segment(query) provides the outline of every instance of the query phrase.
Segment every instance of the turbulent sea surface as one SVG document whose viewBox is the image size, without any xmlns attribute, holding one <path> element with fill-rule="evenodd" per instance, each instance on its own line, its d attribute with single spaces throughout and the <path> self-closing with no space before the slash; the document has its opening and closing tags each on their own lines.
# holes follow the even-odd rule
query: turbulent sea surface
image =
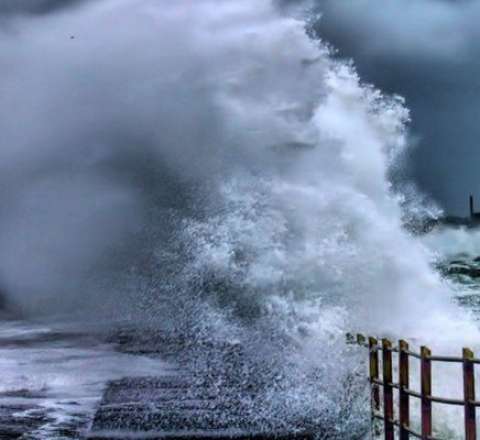
<svg viewBox="0 0 480 440">
<path fill-rule="evenodd" d="M 455 292 L 456 301 L 460 304 L 465 307 L 469 314 L 476 320 L 480 320 L 480 234 L 477 229 L 457 228 L 440 228 L 429 233 L 422 238 L 425 243 L 434 253 L 434 266 L 451 285 Z"/>
</svg>

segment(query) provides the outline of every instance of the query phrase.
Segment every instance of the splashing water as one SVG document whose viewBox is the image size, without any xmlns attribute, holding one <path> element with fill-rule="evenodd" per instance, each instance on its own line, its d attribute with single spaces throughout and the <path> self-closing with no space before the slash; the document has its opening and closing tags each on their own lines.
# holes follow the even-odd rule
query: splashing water
<svg viewBox="0 0 480 440">
<path fill-rule="evenodd" d="M 267 398 L 273 414 L 304 413 L 313 407 L 334 413 L 340 385 L 353 370 L 343 359 L 342 342 L 345 331 L 354 330 L 424 341 L 445 351 L 479 341 L 477 328 L 452 302 L 452 290 L 431 267 L 432 254 L 424 244 L 404 231 L 397 197 L 386 176 L 407 146 L 406 125 L 410 117 L 400 97 L 388 97 L 361 83 L 352 66 L 334 60 L 324 43 L 309 39 L 302 19 L 281 15 L 268 0 L 197 1 L 104 0 L 35 19 L 11 17 L 0 40 L 0 51 L 9 60 L 0 73 L 2 149 L 0 153 L 0 193 L 5 208 L 0 215 L 0 269 L 9 301 L 27 313 L 84 310 L 145 321 L 162 331 L 208 340 L 242 342 L 251 358 L 271 358 L 278 386 Z"/>
</svg>

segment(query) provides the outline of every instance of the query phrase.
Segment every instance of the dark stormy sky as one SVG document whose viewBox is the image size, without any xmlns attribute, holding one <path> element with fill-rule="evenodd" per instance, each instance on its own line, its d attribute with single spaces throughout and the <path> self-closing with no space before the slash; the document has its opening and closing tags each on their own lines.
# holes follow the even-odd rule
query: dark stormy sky
<svg viewBox="0 0 480 440">
<path fill-rule="evenodd" d="M 412 134 L 416 147 L 411 151 L 405 174 L 416 181 L 421 190 L 430 195 L 450 213 L 465 214 L 467 197 L 470 192 L 476 194 L 480 204 L 480 38 L 480 1 L 472 0 L 313 0 L 323 15 L 317 27 L 319 35 L 339 49 L 339 57 L 353 58 L 361 77 L 388 92 L 404 95 L 412 112 Z M 85 2 L 87 0 L 0 0 L 0 19 L 20 14 L 44 14 Z M 299 4 L 303 0 L 277 0 Z"/>
<path fill-rule="evenodd" d="M 470 192 L 476 194 L 480 210 L 480 37 L 480 1 L 471 0 L 316 0 L 316 4 L 323 14 L 317 27 L 318 33 L 339 49 L 339 56 L 353 58 L 362 78 L 386 91 L 403 95 L 412 113 L 412 133 L 417 145 L 411 152 L 407 169 L 422 190 L 432 196 L 448 213 L 465 214 L 467 207 L 467 197 Z"/>
<path fill-rule="evenodd" d="M 15 14 L 45 14 L 53 12 L 56 10 L 72 6 L 73 4 L 81 2 L 81 0 L 1 0 L 0 5 L 0 16 L 6 17 Z"/>
</svg>

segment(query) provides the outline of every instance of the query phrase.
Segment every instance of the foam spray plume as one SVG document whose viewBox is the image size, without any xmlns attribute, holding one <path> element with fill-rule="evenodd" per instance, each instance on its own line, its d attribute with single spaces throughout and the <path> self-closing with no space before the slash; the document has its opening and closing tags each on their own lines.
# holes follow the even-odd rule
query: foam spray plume
<svg viewBox="0 0 480 440">
<path fill-rule="evenodd" d="M 338 386 L 353 368 L 341 361 L 344 332 L 353 330 L 428 340 L 432 344 L 458 343 L 458 336 L 476 339 L 478 330 L 466 319 L 459 319 L 448 288 L 430 267 L 428 250 L 402 229 L 400 208 L 386 176 L 407 144 L 406 125 L 409 116 L 401 98 L 383 96 L 378 90 L 362 85 L 353 68 L 332 58 L 323 43 L 309 39 L 302 19 L 281 15 L 269 1 L 169 1 L 104 0 L 33 19 L 16 15 L 1 24 L 0 52 L 2 52 L 0 124 L 2 135 L 0 186 L 3 207 L 0 217 L 0 272 L 9 303 L 28 314 L 68 312 L 82 305 L 83 310 L 148 324 L 162 332 L 193 340 L 241 343 L 256 366 L 256 357 L 271 360 L 267 379 L 277 384 L 266 398 L 271 412 L 286 421 L 291 414 L 334 414 L 335 424 L 349 423 L 338 418 Z"/>
</svg>

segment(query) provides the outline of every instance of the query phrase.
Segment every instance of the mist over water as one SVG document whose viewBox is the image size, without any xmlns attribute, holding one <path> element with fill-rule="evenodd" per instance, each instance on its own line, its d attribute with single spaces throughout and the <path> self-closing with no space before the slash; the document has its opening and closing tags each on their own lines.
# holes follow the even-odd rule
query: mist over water
<svg viewBox="0 0 480 440">
<path fill-rule="evenodd" d="M 402 228 L 400 196 L 392 191 L 388 176 L 407 147 L 408 112 L 401 97 L 389 97 L 361 83 L 353 68 L 333 58 L 324 44 L 308 37 L 303 19 L 281 14 L 268 0 L 217 1 L 104 0 L 38 17 L 13 16 L 0 39 L 0 130 L 3 139 L 0 154 L 0 278 L 11 309 L 33 316 L 74 312 L 85 319 L 92 315 L 125 320 L 189 339 L 241 343 L 253 361 L 271 359 L 271 375 L 279 385 L 267 398 L 272 413 L 301 413 L 314 408 L 333 413 L 341 381 L 351 374 L 352 366 L 341 361 L 344 333 L 352 330 L 419 340 L 446 349 L 479 339 L 476 327 L 453 305 L 451 289 L 431 267 L 432 251 Z"/>
</svg>

